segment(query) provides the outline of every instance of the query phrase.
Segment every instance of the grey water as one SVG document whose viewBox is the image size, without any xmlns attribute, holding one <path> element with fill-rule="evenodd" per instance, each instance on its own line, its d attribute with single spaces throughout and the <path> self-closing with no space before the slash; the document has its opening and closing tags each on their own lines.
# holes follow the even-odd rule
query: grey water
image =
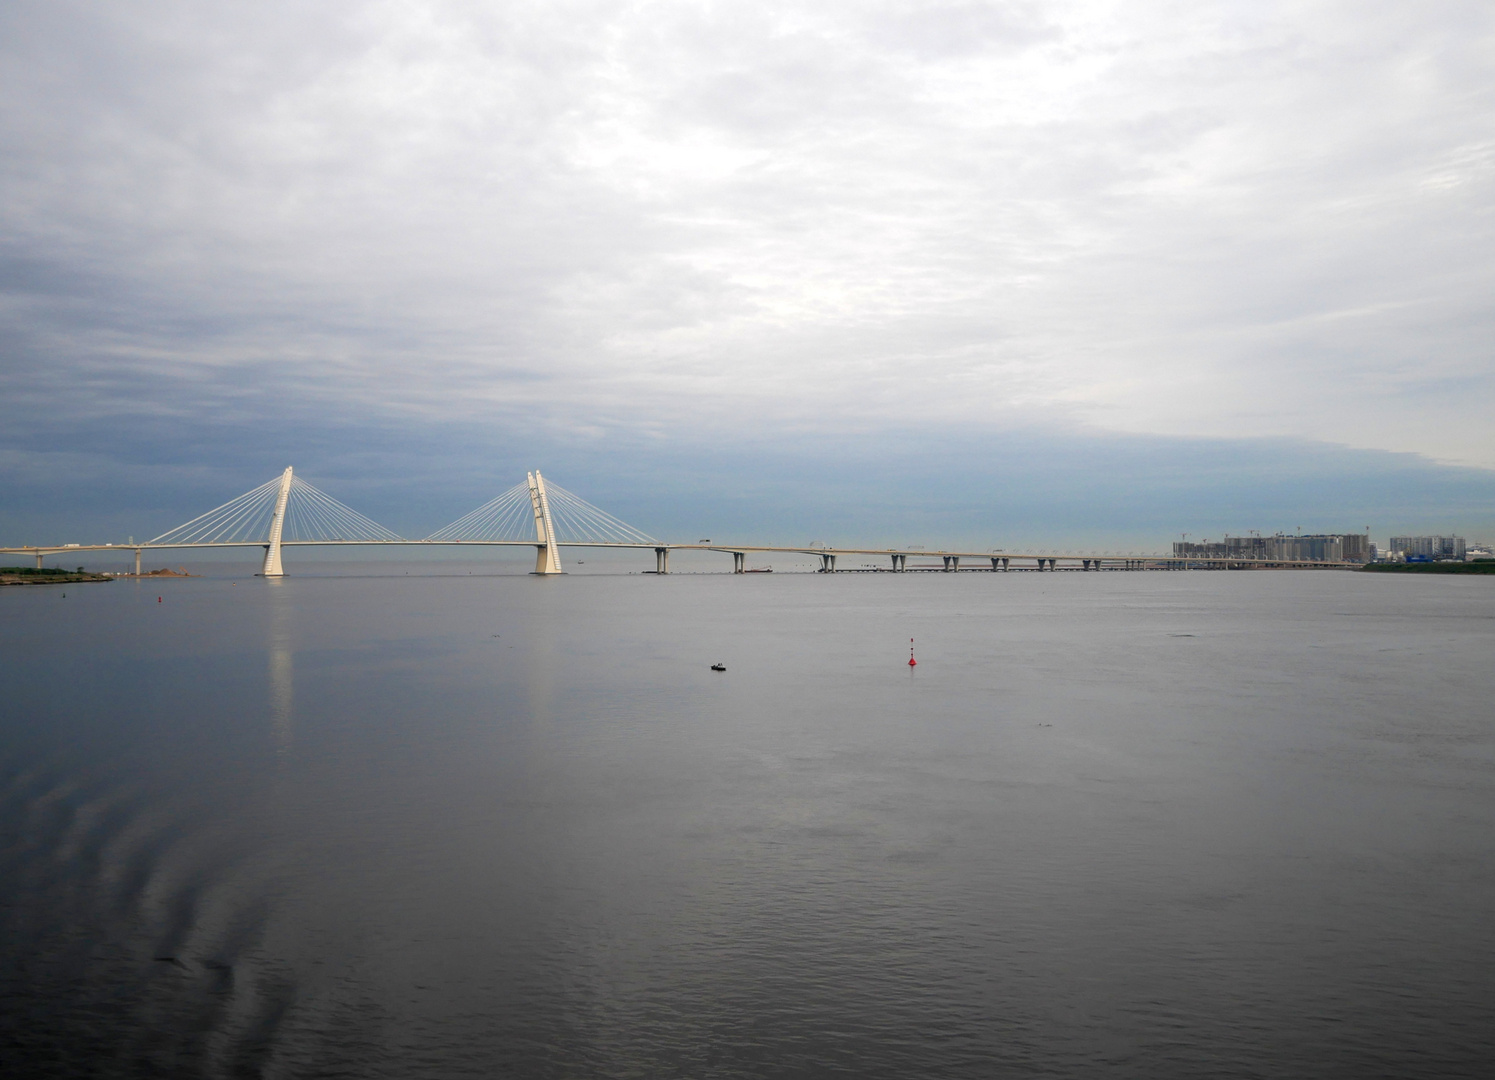
<svg viewBox="0 0 1495 1080">
<path fill-rule="evenodd" d="M 528 1077 L 1439 1077 L 1482 1074 L 1495 1054 L 1495 581 L 1322 572 L 523 576 L 383 565 L 259 580 L 232 566 L 202 578 L 0 590 L 0 1073 L 7 1076 Z"/>
</svg>

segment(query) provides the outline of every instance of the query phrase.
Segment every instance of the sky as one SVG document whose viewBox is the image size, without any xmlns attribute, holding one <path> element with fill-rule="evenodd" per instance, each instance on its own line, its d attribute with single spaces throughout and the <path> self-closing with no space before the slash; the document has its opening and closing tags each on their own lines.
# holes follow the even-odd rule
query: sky
<svg viewBox="0 0 1495 1080">
<path fill-rule="evenodd" d="M 730 533 L 745 542 L 1030 543 L 1160 548 L 1173 539 L 1258 531 L 1495 532 L 1495 5 L 1471 2 L 681 3 L 82 3 L 18 0 L 0 11 L 0 544 L 116 541 L 162 532 L 295 464 L 298 475 L 406 535 L 425 536 L 541 467 L 560 484 L 659 537 Z"/>
</svg>

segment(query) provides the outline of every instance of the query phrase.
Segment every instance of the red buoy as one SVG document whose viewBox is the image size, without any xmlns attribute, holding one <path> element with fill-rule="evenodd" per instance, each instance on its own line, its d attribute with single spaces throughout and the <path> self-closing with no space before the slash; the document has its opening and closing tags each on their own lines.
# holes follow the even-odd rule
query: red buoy
<svg viewBox="0 0 1495 1080">
<path fill-rule="evenodd" d="M 910 638 L 910 657 L 908 662 L 908 666 L 913 667 L 917 665 L 917 662 L 914 656 L 914 639 Z"/>
<path fill-rule="evenodd" d="M 159 595 L 158 597 L 158 603 L 162 603 L 162 599 Z"/>
</svg>

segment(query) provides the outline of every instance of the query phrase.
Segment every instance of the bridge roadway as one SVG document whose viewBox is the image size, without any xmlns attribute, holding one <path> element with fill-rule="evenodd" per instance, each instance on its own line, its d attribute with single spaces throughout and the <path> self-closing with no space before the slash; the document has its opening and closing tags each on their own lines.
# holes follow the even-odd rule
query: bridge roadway
<svg viewBox="0 0 1495 1080">
<path fill-rule="evenodd" d="M 733 555 L 733 572 L 745 573 L 747 553 L 812 555 L 820 558 L 823 572 L 834 572 L 839 556 L 882 556 L 890 559 L 892 571 L 906 571 L 908 558 L 940 558 L 941 566 L 914 566 L 915 571 L 961 571 L 960 560 L 990 560 L 990 570 L 1008 570 L 1013 560 L 1034 563 L 1026 569 L 1055 570 L 1064 562 L 1069 570 L 1222 568 L 1353 569 L 1359 564 L 1334 561 L 1292 561 L 1164 556 L 1121 556 L 1101 554 L 1043 554 L 1017 551 L 905 550 L 886 548 L 811 547 L 702 543 L 688 544 L 556 541 L 556 547 L 603 549 L 653 550 L 656 555 L 656 573 L 668 574 L 670 551 L 710 551 Z M 39 569 L 45 556 L 87 552 L 134 552 L 137 576 L 141 571 L 141 558 L 144 551 L 234 548 L 268 548 L 264 541 L 223 541 L 191 544 L 75 544 L 0 548 L 0 555 L 33 556 Z M 283 540 L 281 547 L 521 547 L 544 550 L 545 545 L 525 540 L 319 540 L 313 541 Z"/>
</svg>

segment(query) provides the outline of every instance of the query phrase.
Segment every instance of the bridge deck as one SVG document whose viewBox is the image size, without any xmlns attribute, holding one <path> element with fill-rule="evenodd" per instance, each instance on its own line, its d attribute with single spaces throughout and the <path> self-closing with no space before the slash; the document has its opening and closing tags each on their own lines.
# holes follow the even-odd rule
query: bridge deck
<svg viewBox="0 0 1495 1080">
<path fill-rule="evenodd" d="M 1352 568 L 1360 564 L 1351 562 L 1270 560 L 1161 555 L 1113 555 L 1101 553 L 1056 554 L 1020 551 L 976 551 L 956 549 L 913 550 L 892 548 L 706 544 L 557 541 L 557 547 L 654 551 L 707 551 L 728 554 L 739 553 L 899 557 L 907 559 L 935 558 L 1033 560 L 1073 563 L 1217 564 L 1301 568 Z M 199 543 L 24 546 L 0 548 L 0 555 L 41 556 L 100 551 L 119 552 L 237 548 L 266 548 L 263 541 L 223 541 Z M 508 547 L 537 548 L 536 541 L 504 540 L 423 540 L 282 541 L 282 547 Z"/>
</svg>

